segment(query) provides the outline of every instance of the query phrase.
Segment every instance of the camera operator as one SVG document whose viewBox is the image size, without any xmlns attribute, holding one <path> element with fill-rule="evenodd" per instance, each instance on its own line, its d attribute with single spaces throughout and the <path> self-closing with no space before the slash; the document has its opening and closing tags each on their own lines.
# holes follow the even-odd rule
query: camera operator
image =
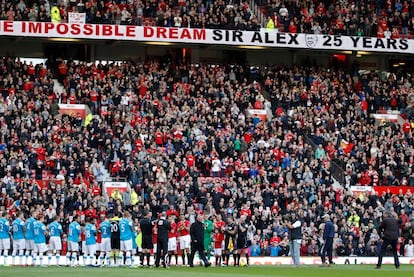
<svg viewBox="0 0 414 277">
<path fill-rule="evenodd" d="M 289 238 L 291 255 L 295 266 L 298 267 L 300 264 L 300 247 L 302 235 L 301 226 L 302 224 L 296 213 L 292 213 L 290 218 L 285 218 L 284 221 L 285 226 L 288 228 L 289 232 Z"/>
</svg>

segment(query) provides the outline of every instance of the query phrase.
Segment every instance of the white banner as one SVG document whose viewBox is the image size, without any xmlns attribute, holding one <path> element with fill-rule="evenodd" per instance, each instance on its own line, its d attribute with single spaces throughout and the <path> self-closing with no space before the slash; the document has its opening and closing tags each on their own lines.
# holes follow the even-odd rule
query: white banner
<svg viewBox="0 0 414 277">
<path fill-rule="evenodd" d="M 267 119 L 271 120 L 271 114 L 268 119 L 268 116 L 267 111 L 264 109 L 248 109 L 247 112 L 248 115 L 253 118 L 258 118 L 262 121 L 267 121 Z"/>
<path fill-rule="evenodd" d="M 373 190 L 371 186 L 351 186 L 351 191 L 354 192 L 372 192 L 372 190 Z"/>
<path fill-rule="evenodd" d="M 60 38 L 114 40 L 125 40 L 147 42 L 170 42 L 206 44 L 219 44 L 241 46 L 272 47 L 312 49 L 338 50 L 357 51 L 386 52 L 414 54 L 414 40 L 410 39 L 383 39 L 372 37 L 367 37 L 328 35 L 300 34 L 258 31 L 220 30 L 211 29 L 177 28 L 173 28 L 141 26 L 107 25 L 94 24 L 68 23 L 62 23 L 56 24 L 49 22 L 0 21 L 0 35 L 5 36 L 13 36 L 55 38 Z"/>
<path fill-rule="evenodd" d="M 121 194 L 125 192 L 129 187 L 128 183 L 126 182 L 107 181 L 106 181 L 104 182 L 103 183 L 103 192 L 108 198 L 112 196 L 115 191 L 117 191 Z"/>
<path fill-rule="evenodd" d="M 58 104 L 60 113 L 63 115 L 63 114 L 67 114 L 72 117 L 77 117 L 79 114 L 84 120 L 88 112 L 87 111 L 88 109 L 86 105 L 82 104 Z"/>
<path fill-rule="evenodd" d="M 82 24 L 86 23 L 86 13 L 69 12 L 68 15 L 68 23 L 82 23 Z"/>
</svg>

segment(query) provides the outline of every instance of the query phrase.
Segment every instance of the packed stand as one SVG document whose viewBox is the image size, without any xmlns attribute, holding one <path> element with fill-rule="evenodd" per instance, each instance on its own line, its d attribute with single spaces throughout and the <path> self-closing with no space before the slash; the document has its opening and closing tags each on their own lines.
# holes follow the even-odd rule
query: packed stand
<svg viewBox="0 0 414 277">
<path fill-rule="evenodd" d="M 384 38 L 411 38 L 414 30 L 414 8 L 411 1 L 391 1 L 361 2 L 345 1 L 327 4 L 316 1 L 309 2 L 269 0 L 257 3 L 262 7 L 261 12 L 267 16 L 266 26 L 262 26 L 247 1 L 180 1 L 96 1 L 57 1 L 58 11 L 52 12 L 58 14 L 56 22 L 68 22 L 68 12 L 85 13 L 87 23 L 102 24 L 144 25 L 170 27 L 181 27 L 221 29 L 258 30 L 262 27 L 283 32 L 325 34 L 360 36 L 368 36 Z M 50 10 L 56 4 L 48 1 L 14 1 L 2 2 L 0 9 L 0 16 L 2 20 L 54 21 Z"/>
<path fill-rule="evenodd" d="M 236 248 L 237 234 L 230 233 L 226 226 L 244 226 L 248 243 L 241 250 L 252 256 L 286 256 L 289 252 L 289 233 L 285 223 L 291 213 L 297 212 L 303 222 L 301 255 L 317 256 L 321 243 L 321 217 L 328 213 L 336 226 L 335 253 L 339 256 L 372 256 L 377 254 L 380 241 L 376 228 L 384 210 L 395 211 L 401 219 L 400 254 L 412 246 L 413 198 L 411 193 L 396 195 L 354 195 L 347 189 L 352 185 L 413 185 L 413 151 L 412 130 L 393 124 L 379 125 L 368 116 L 371 112 L 391 108 L 403 111 L 410 119 L 414 116 L 412 97 L 412 74 L 391 74 L 384 79 L 374 73 L 359 76 L 357 64 L 350 73 L 339 69 L 332 70 L 315 66 L 287 68 L 275 65 L 243 67 L 238 65 L 176 64 L 170 57 L 142 62 L 128 61 L 108 64 L 65 61 L 55 65 L 29 64 L 8 57 L 1 60 L 1 77 L 0 121 L 2 126 L 0 175 L 2 179 L 1 203 L 4 221 L 40 217 L 47 224 L 57 221 L 62 225 L 63 255 L 68 253 L 70 223 L 76 221 L 84 225 L 103 222 L 106 216 L 119 219 L 127 210 L 135 227 L 150 210 L 153 221 L 165 212 L 176 225 L 195 223 L 198 213 L 203 213 L 213 226 L 207 237 L 213 239 L 205 248 L 216 248 L 228 235 L 222 261 L 228 264 L 230 254 L 240 261 L 240 251 Z M 79 115 L 60 115 L 58 103 L 87 104 L 95 116 L 87 126 Z M 132 189 L 123 193 L 116 191 L 107 198 L 102 193 L 103 174 L 106 170 L 114 180 L 127 179 Z M 330 162 L 335 162 L 344 168 L 345 182 L 336 187 L 330 168 Z M 248 115 L 248 109 L 263 109 L 273 116 L 267 120 L 258 120 Z M 188 251 L 183 244 L 171 251 L 171 256 L 182 255 L 184 264 L 189 262 L 184 256 Z M 54 76 L 62 80 L 65 88 L 60 94 L 54 88 Z M 340 144 L 342 140 L 353 142 L 354 147 L 350 148 Z M 12 256 L 23 255 L 15 246 Z M 185 235 L 177 231 L 172 237 Z"/>
<path fill-rule="evenodd" d="M 219 1 L 208 1 L 205 3 L 193 1 L 90 1 L 81 0 L 75 1 L 58 1 L 56 4 L 48 1 L 31 1 L 31 6 L 26 1 L 22 0 L 16 4 L 12 1 L 2 3 L 0 8 L 1 20 L 36 21 L 44 22 L 49 21 L 62 22 L 68 22 L 68 17 L 70 12 L 85 13 L 86 23 L 101 24 L 144 25 L 170 27 L 182 27 L 220 29 L 260 30 L 260 24 L 247 2 Z M 53 7 L 57 7 L 57 10 L 52 10 Z"/>
<path fill-rule="evenodd" d="M 259 1 L 263 11 L 268 17 L 268 26 L 272 26 L 283 32 L 325 34 L 359 36 L 368 36 L 386 38 L 409 38 L 413 35 L 414 11 L 414 7 L 411 1 L 377 1 L 373 2 L 365 1 L 361 2 L 349 1 L 334 2 L 312 1 L 290 1 L 269 0 L 265 1 Z"/>
</svg>

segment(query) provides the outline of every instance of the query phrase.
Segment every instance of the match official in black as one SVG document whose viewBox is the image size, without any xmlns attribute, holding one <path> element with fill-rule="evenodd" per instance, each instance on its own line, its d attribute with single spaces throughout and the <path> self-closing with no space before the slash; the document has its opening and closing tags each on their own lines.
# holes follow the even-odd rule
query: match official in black
<svg viewBox="0 0 414 277">
<path fill-rule="evenodd" d="M 153 231 L 154 223 L 152 220 L 152 214 L 150 211 L 146 210 L 143 212 L 144 217 L 140 222 L 140 227 L 142 234 L 142 252 L 140 258 L 140 265 L 143 266 L 144 262 L 144 257 L 146 257 L 147 261 L 147 266 L 150 266 L 150 257 L 152 249 L 154 248 L 153 243 Z"/>
<path fill-rule="evenodd" d="M 382 243 L 377 265 L 376 268 L 380 269 L 382 264 L 382 260 L 388 245 L 391 245 L 394 258 L 394 264 L 397 270 L 400 266 L 397 250 L 397 246 L 398 238 L 400 234 L 399 229 L 400 224 L 399 220 L 394 217 L 391 212 L 385 211 L 383 213 L 383 219 L 378 228 L 379 232 L 382 233 Z"/>
<path fill-rule="evenodd" d="M 205 266 L 205 267 L 209 267 L 211 264 L 207 259 L 207 258 L 204 251 L 204 230 L 203 217 L 201 214 L 197 214 L 197 216 L 196 221 L 192 224 L 190 228 L 191 244 L 191 252 L 189 260 L 189 263 L 190 267 L 194 267 L 193 262 L 195 254 L 198 250 L 199 254 L 199 255 Z"/>
<path fill-rule="evenodd" d="M 167 220 L 167 216 L 165 211 L 163 211 L 160 218 L 159 218 L 157 223 L 158 231 L 157 236 L 157 251 L 155 263 L 155 266 L 158 267 L 160 266 L 160 260 L 162 259 L 164 267 L 168 267 L 167 263 L 168 247 L 168 231 L 171 230 L 171 225 L 169 221 Z"/>
</svg>

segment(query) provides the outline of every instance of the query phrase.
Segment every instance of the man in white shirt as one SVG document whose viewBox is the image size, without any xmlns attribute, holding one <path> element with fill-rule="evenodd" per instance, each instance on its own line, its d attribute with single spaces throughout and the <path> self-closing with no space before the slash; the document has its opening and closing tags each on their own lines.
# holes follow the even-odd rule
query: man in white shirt
<svg viewBox="0 0 414 277">
<path fill-rule="evenodd" d="M 407 257 L 414 257 L 414 247 L 413 240 L 410 239 L 408 243 L 404 247 L 404 256 Z"/>
</svg>

